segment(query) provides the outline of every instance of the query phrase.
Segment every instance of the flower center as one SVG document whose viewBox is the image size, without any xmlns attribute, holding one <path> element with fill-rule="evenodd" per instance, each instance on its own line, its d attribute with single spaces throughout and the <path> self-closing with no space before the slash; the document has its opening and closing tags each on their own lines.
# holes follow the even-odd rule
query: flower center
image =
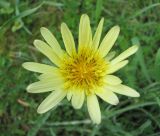
<svg viewBox="0 0 160 136">
<path fill-rule="evenodd" d="M 65 83 L 65 89 L 81 89 L 87 92 L 87 93 L 91 92 L 91 90 L 95 88 L 100 87 L 104 84 L 103 79 L 106 74 L 107 66 L 107 62 L 96 53 L 90 50 L 84 50 L 86 51 L 81 51 L 81 52 L 72 57 L 66 58 L 63 65 L 60 69 L 61 69 L 62 76 L 64 77 Z"/>
</svg>

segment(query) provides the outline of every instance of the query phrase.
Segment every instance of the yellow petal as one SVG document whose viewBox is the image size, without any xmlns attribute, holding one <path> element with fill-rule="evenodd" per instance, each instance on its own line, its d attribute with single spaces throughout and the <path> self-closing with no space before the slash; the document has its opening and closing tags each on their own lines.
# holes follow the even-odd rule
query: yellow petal
<svg viewBox="0 0 160 136">
<path fill-rule="evenodd" d="M 115 57 L 116 53 L 115 51 L 111 51 L 113 52 L 109 52 L 105 58 L 106 61 L 110 61 L 111 59 Z"/>
<path fill-rule="evenodd" d="M 92 37 L 91 39 L 92 36 L 90 24 L 90 21 L 88 15 L 84 14 L 81 16 L 79 28 L 79 49 L 84 49 L 82 48 L 90 46 L 91 41 Z"/>
<path fill-rule="evenodd" d="M 53 73 L 51 73 L 47 74 L 49 73 L 45 74 L 47 73 L 42 74 L 37 78 L 40 80 L 44 80 L 51 79 L 55 78 L 53 79 L 57 79 L 61 78 L 61 76 L 58 69 Z"/>
<path fill-rule="evenodd" d="M 105 18 L 102 18 L 99 23 L 97 29 L 93 38 L 93 48 L 96 49 L 98 48 L 101 36 L 103 27 L 104 19 Z"/>
<path fill-rule="evenodd" d="M 87 98 L 87 103 L 88 111 L 92 121 L 94 122 L 92 123 L 99 124 L 100 124 L 101 120 L 101 114 L 98 100 L 97 99 L 96 95 L 88 95 Z"/>
<path fill-rule="evenodd" d="M 43 54 L 49 58 L 55 65 L 59 66 L 61 63 L 61 59 L 55 54 L 54 50 L 50 47 L 44 42 L 40 40 L 35 40 L 34 43 L 35 47 Z"/>
<path fill-rule="evenodd" d="M 72 99 L 72 106 L 76 109 L 80 109 L 82 107 L 84 100 L 85 97 L 84 92 L 83 90 L 77 90 L 73 92 Z"/>
<path fill-rule="evenodd" d="M 56 75 L 52 74 L 42 74 L 40 75 L 39 75 L 38 79 L 41 80 L 51 79 Z"/>
<path fill-rule="evenodd" d="M 119 34 L 120 30 L 119 26 L 115 26 L 111 28 L 102 41 L 101 45 L 100 43 L 99 51 L 103 58 L 104 57 L 108 54 L 108 53 L 114 44 Z"/>
<path fill-rule="evenodd" d="M 122 83 L 121 79 L 115 76 L 111 75 L 107 75 L 104 77 L 104 81 L 108 84 L 115 85 L 121 84 Z"/>
<path fill-rule="evenodd" d="M 75 44 L 73 37 L 71 32 L 65 23 L 62 23 L 61 26 L 61 32 L 62 36 L 65 46 L 67 53 L 71 56 L 76 53 Z"/>
<path fill-rule="evenodd" d="M 111 86 L 106 86 L 106 89 L 108 89 L 116 93 L 128 96 L 133 97 L 138 97 L 141 95 L 133 89 L 127 86 L 120 84 L 121 85 Z"/>
<path fill-rule="evenodd" d="M 73 95 L 73 91 L 68 91 L 67 96 L 68 101 L 70 101 Z"/>
<path fill-rule="evenodd" d="M 40 30 L 43 37 L 48 44 L 52 47 L 55 52 L 60 58 L 63 57 L 63 53 L 64 54 L 58 42 L 54 36 L 47 28 L 43 27 L 40 29 Z"/>
<path fill-rule="evenodd" d="M 117 105 L 119 102 L 118 98 L 112 91 L 108 90 L 105 90 L 101 89 L 103 90 L 98 91 L 100 90 L 95 91 L 98 96 L 105 101 L 113 105 Z"/>
<path fill-rule="evenodd" d="M 123 67 L 128 64 L 128 60 L 124 60 L 124 61 L 118 63 L 111 65 L 113 64 L 108 65 L 107 74 L 111 74 L 117 71 Z"/>
<path fill-rule="evenodd" d="M 46 73 L 51 74 L 49 73 L 54 73 L 58 70 L 57 69 L 56 67 L 44 64 L 33 62 L 26 62 L 21 65 L 26 69 L 30 71 L 41 73 Z"/>
<path fill-rule="evenodd" d="M 30 84 L 27 88 L 27 91 L 31 93 L 41 93 L 56 90 L 54 89 L 60 88 L 61 85 L 62 87 L 62 80 L 54 79 L 55 78 L 51 79 L 43 80 Z"/>
<path fill-rule="evenodd" d="M 57 106 L 57 104 L 61 102 L 64 97 L 65 97 L 67 92 L 62 90 L 58 90 L 54 91 L 40 104 L 37 110 L 37 112 L 41 114 L 46 112 L 52 108 L 56 106 Z"/>
<path fill-rule="evenodd" d="M 136 45 L 135 45 L 131 47 L 126 50 L 117 57 L 110 62 L 113 64 L 117 63 L 121 61 L 122 61 L 127 58 L 133 54 L 138 50 L 138 46 Z"/>
</svg>

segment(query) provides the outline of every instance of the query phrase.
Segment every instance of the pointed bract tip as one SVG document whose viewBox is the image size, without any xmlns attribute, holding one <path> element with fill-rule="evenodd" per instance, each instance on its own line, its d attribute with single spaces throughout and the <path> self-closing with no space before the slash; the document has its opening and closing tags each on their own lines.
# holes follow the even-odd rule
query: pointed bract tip
<svg viewBox="0 0 160 136">
<path fill-rule="evenodd" d="M 139 48 L 139 45 L 133 45 L 133 46 L 135 50 L 135 52 L 137 52 Z"/>
<path fill-rule="evenodd" d="M 137 92 L 136 91 L 133 97 L 140 97 L 140 94 Z"/>
<path fill-rule="evenodd" d="M 104 17 L 102 17 L 101 19 L 102 23 L 104 21 Z"/>
<path fill-rule="evenodd" d="M 119 101 L 118 98 L 116 102 L 115 100 L 115 105 L 118 105 Z"/>
<path fill-rule="evenodd" d="M 49 30 L 45 27 L 41 27 L 40 30 L 41 34 L 43 31 Z"/>
<path fill-rule="evenodd" d="M 34 40 L 33 44 L 36 46 L 39 40 L 35 39 L 37 40 Z"/>
<path fill-rule="evenodd" d="M 120 31 L 120 27 L 121 26 L 117 25 L 113 27 L 115 29 L 119 31 Z"/>
<path fill-rule="evenodd" d="M 24 62 L 22 65 L 23 68 L 26 69 L 28 68 L 26 66 L 27 62 Z"/>
<path fill-rule="evenodd" d="M 39 114 L 41 114 L 46 113 L 40 109 L 39 108 L 38 106 L 37 113 Z"/>
<path fill-rule="evenodd" d="M 62 22 L 61 24 L 61 28 L 67 27 L 66 23 Z"/>
</svg>

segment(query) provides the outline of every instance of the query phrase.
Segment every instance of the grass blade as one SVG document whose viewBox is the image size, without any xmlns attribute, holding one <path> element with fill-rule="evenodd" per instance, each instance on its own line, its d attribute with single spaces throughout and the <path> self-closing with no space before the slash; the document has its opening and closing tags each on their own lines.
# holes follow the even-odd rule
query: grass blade
<svg viewBox="0 0 160 136">
<path fill-rule="evenodd" d="M 27 136 L 36 136 L 40 128 L 44 125 L 46 121 L 49 117 L 50 116 L 50 112 L 49 112 L 45 114 L 40 116 L 36 122 L 35 123 L 35 124 L 29 132 L 28 132 Z"/>
<path fill-rule="evenodd" d="M 151 83 L 151 81 L 147 68 L 144 60 L 143 51 L 140 45 L 139 41 L 137 37 L 133 37 L 135 38 L 132 38 L 132 41 L 133 45 L 138 45 L 139 47 L 139 49 L 137 53 L 136 54 L 138 60 L 141 67 L 141 69 L 148 82 Z"/>
<path fill-rule="evenodd" d="M 1 26 L 0 27 L 0 31 L 3 31 L 1 30 L 9 24 L 13 22 L 18 19 L 25 17 L 34 13 L 43 5 L 43 3 L 38 6 L 34 8 L 24 11 L 21 13 L 11 18 L 7 21 Z"/>
</svg>

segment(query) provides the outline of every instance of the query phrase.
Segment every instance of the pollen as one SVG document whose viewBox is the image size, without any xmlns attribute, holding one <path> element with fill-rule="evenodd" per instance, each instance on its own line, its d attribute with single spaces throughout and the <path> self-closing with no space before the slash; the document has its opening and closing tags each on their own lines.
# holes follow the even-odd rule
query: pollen
<svg viewBox="0 0 160 136">
<path fill-rule="evenodd" d="M 88 93 L 92 93 L 91 90 L 93 90 L 95 88 L 103 86 L 103 79 L 106 73 L 107 67 L 107 63 L 103 58 L 102 59 L 98 53 L 91 50 L 84 50 L 76 54 L 72 57 L 67 58 L 65 59 L 62 67 L 61 68 L 61 72 L 65 82 L 65 89 L 77 89 L 84 90 L 88 95 Z"/>
</svg>

